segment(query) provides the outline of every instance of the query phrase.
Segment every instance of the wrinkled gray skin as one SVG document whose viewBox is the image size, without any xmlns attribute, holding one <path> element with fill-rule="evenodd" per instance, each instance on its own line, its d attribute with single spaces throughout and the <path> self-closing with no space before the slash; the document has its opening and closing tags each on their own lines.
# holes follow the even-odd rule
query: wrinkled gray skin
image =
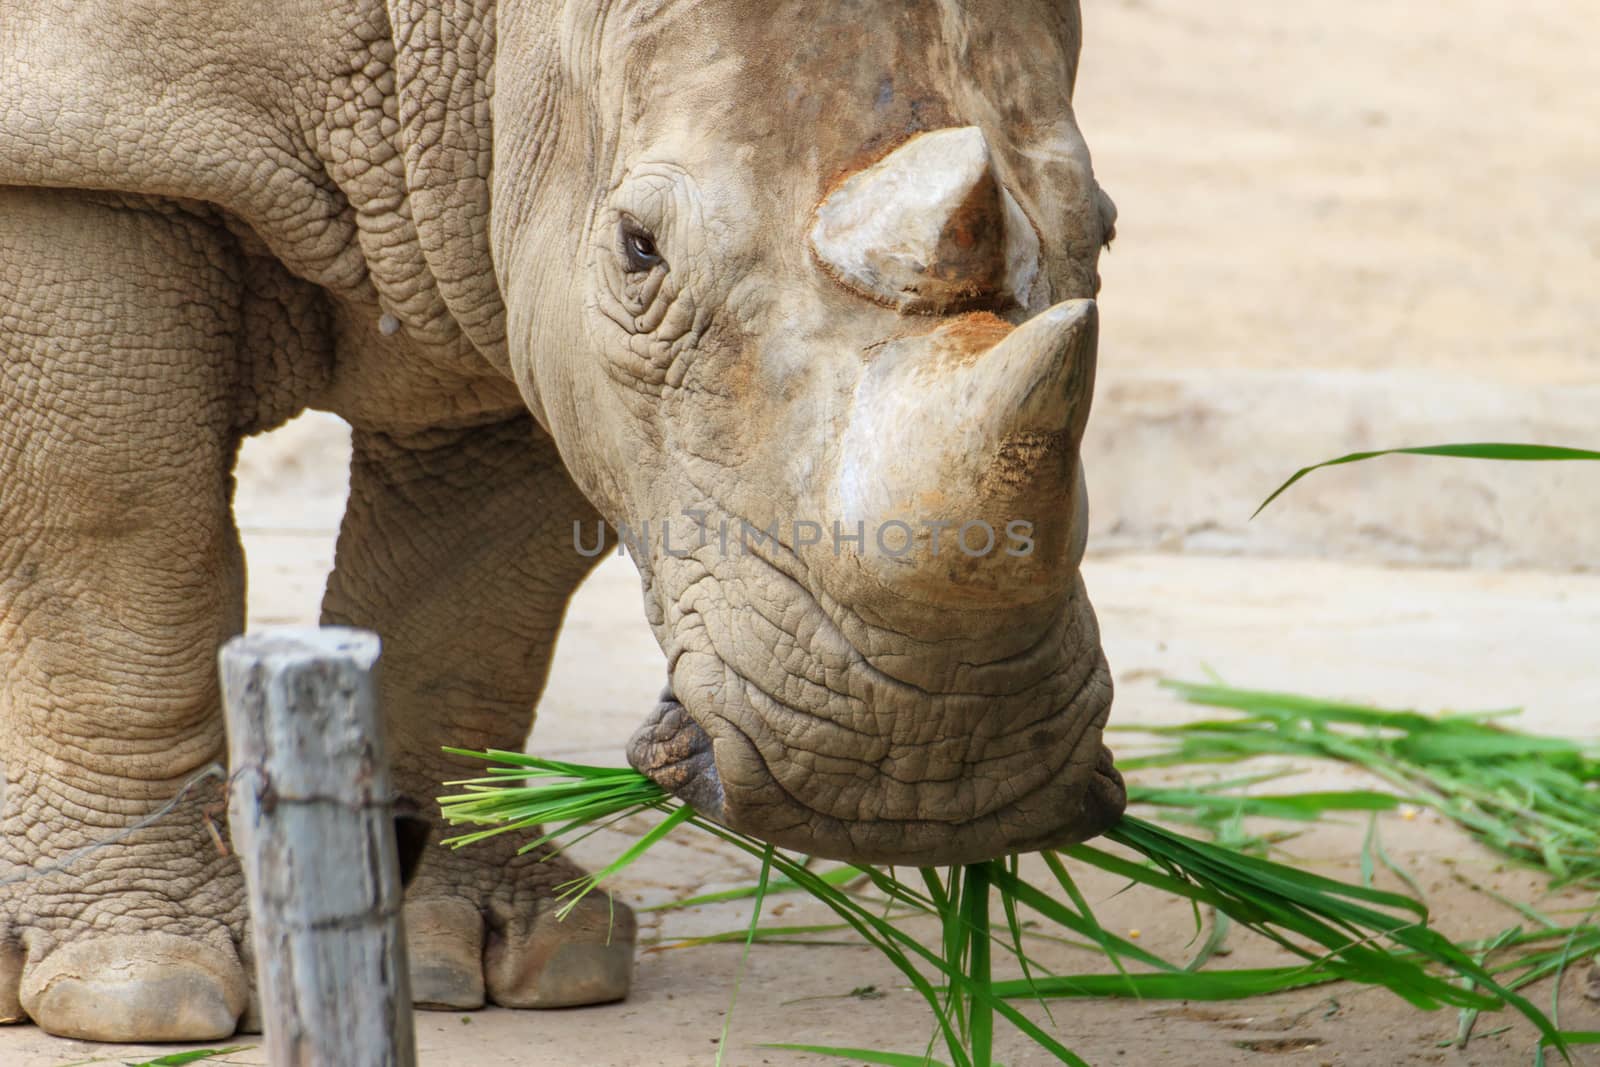
<svg viewBox="0 0 1600 1067">
<path fill-rule="evenodd" d="M 1067 0 L 812 1 L 430 0 L 289 5 L 229 0 L 7 0 L 0 21 L 0 751 L 6 773 L 0 879 L 44 865 L 149 813 L 224 749 L 213 654 L 244 623 L 244 568 L 229 505 L 237 442 L 311 407 L 337 412 L 355 427 L 351 496 L 323 619 L 377 629 L 385 643 L 384 693 L 399 786 L 427 809 L 440 781 L 461 774 L 438 746 L 521 746 L 568 597 L 592 562 L 574 549 L 573 526 L 677 518 L 675 555 L 656 537 L 636 550 L 647 614 L 669 659 L 669 691 L 629 747 L 633 762 L 729 825 L 822 856 L 942 864 L 1094 835 L 1120 813 L 1123 792 L 1100 741 L 1111 687 L 1078 571 L 1085 515 L 1077 448 L 1093 384 L 1095 259 L 1112 226 L 1071 111 L 1079 16 Z M 0 887 L 0 1016 L 95 1040 L 213 1039 L 232 1032 L 249 1004 L 248 949 L 239 869 L 212 844 L 215 792 L 64 873 Z M 572 869 L 487 846 L 424 863 L 406 911 L 418 1000 L 441 1007 L 572 1005 L 623 996 L 631 967 L 632 918 L 620 907 L 610 943 L 604 902 L 556 927 L 547 901 Z M 925 525 L 901 557 L 789 533 L 794 520 L 877 524 L 951 522 L 938 555 Z M 744 552 L 694 542 L 685 512 L 780 532 Z M 977 519 L 1001 528 L 1001 546 L 982 557 L 951 551 L 956 526 Z M 1032 555 L 1003 552 L 1011 520 L 1031 523 Z"/>
</svg>

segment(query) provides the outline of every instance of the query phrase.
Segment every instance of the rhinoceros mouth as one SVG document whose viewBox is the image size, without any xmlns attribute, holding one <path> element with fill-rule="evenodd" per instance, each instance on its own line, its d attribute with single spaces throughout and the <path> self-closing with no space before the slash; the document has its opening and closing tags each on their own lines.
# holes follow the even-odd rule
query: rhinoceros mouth
<svg viewBox="0 0 1600 1067">
<path fill-rule="evenodd" d="M 734 830 L 815 856 L 846 861 L 925 866 L 977 862 L 1016 852 L 1067 846 L 1103 833 L 1120 818 L 1126 803 L 1125 788 L 1108 749 L 1099 743 L 1099 721 L 1085 721 L 1066 747 L 1070 755 L 1061 767 L 1037 787 L 996 811 L 963 822 L 932 818 L 867 818 L 849 821 L 826 814 L 792 793 L 766 763 L 757 745 L 719 712 L 709 712 L 709 731 L 669 689 L 629 742 L 628 757 L 633 766 L 703 815 Z M 731 799 L 718 764 L 718 754 L 738 766 L 738 784 Z"/>
<path fill-rule="evenodd" d="M 846 608 L 817 591 L 798 556 L 761 553 L 727 559 L 655 558 L 655 590 L 672 609 L 658 634 L 668 655 L 668 688 L 628 744 L 629 763 L 711 820 L 783 847 L 837 860 L 925 866 L 985 860 L 1013 852 L 1069 845 L 1103 833 L 1122 815 L 1126 792 L 1100 737 L 1111 705 L 1111 680 L 1086 592 L 1078 580 L 1044 630 L 990 663 L 995 648 L 956 639 L 928 652 L 943 673 L 922 677 L 864 652 L 878 637 Z M 762 630 L 778 612 L 757 610 L 724 591 L 760 588 L 791 629 Z"/>
</svg>

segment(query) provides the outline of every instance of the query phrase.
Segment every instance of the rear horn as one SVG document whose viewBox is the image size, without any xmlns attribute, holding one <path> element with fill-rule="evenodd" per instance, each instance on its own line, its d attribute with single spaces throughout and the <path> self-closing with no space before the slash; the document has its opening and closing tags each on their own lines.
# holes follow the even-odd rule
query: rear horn
<svg viewBox="0 0 1600 1067">
<path fill-rule="evenodd" d="M 818 207 L 810 240 L 818 260 L 847 288 L 908 313 L 953 312 L 1010 304 L 1037 311 L 1035 287 L 1039 279 L 1039 238 L 1031 222 L 997 177 L 990 148 L 979 127 L 961 127 L 918 134 L 877 163 L 844 180 Z"/>
</svg>

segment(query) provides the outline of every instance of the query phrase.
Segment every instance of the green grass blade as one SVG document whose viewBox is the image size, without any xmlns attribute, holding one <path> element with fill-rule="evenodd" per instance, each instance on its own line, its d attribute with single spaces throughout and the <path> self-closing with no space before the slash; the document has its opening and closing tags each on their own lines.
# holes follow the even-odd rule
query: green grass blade
<svg viewBox="0 0 1600 1067">
<path fill-rule="evenodd" d="M 948 977 L 950 969 L 943 959 L 888 922 L 835 888 L 822 883 L 815 874 L 777 854 L 773 861 L 781 873 L 797 882 L 852 926 L 863 939 L 876 948 L 899 970 L 930 1006 L 954 1067 L 973 1067 L 937 991 L 909 957 L 915 955 L 930 963 Z M 696 819 L 696 826 L 748 853 L 759 855 L 765 846 L 712 822 Z"/>
<path fill-rule="evenodd" d="M 933 904 L 933 910 L 941 919 L 941 941 L 944 960 L 949 961 L 950 969 L 946 994 L 946 1010 L 953 1014 L 959 1034 L 970 1046 L 970 1032 L 968 1026 L 967 976 L 960 964 L 962 956 L 960 897 L 961 883 L 953 875 L 947 888 L 940 880 L 938 872 L 931 868 L 920 868 L 919 872 Z"/>
<path fill-rule="evenodd" d="M 180 1067 L 213 1058 L 252 1050 L 256 1046 L 234 1046 L 225 1048 L 203 1049 L 191 1050 L 164 1055 L 153 1059 L 130 1064 L 130 1067 Z"/>
<path fill-rule="evenodd" d="M 1241 999 L 1340 981 L 1342 977 L 1311 964 L 1285 967 L 1196 971 L 1048 976 L 1036 979 L 1032 984 L 1019 980 L 996 982 L 992 987 L 995 994 L 1008 999 L 1021 999 L 1034 995 L 1055 999 L 1084 998 L 1128 998 L 1144 1000 L 1175 1000 L 1220 1001 Z"/>
<path fill-rule="evenodd" d="M 569 898 L 557 912 L 558 918 L 565 919 L 587 893 L 605 879 L 614 875 L 627 867 L 652 846 L 666 836 L 674 829 L 694 816 L 693 810 L 686 806 L 674 810 L 663 821 L 641 837 L 615 860 L 600 871 L 579 880 L 577 888 L 569 892 Z"/>
<path fill-rule="evenodd" d="M 1213 811 L 1232 814 L 1303 821 L 1316 821 L 1331 811 L 1390 811 L 1400 807 L 1402 799 L 1391 794 L 1368 790 L 1246 795 L 1219 793 L 1204 789 L 1148 788 L 1133 787 L 1128 790 L 1129 803 L 1180 809 L 1186 811 Z"/>
<path fill-rule="evenodd" d="M 1120 973 L 1127 974 L 1114 940 L 1098 921 L 1086 899 L 1057 855 L 1046 851 L 1042 856 L 1047 866 L 1084 920 L 1091 936 Z"/>
<path fill-rule="evenodd" d="M 1369 845 L 1371 855 L 1405 885 L 1416 899 L 1426 902 L 1426 895 L 1421 886 L 1409 872 L 1390 857 L 1384 848 L 1376 814 L 1373 814 L 1363 846 L 1363 858 L 1364 870 L 1369 858 Z"/>
<path fill-rule="evenodd" d="M 1058 901 L 1007 871 L 1002 870 L 991 873 L 994 883 L 999 890 L 1047 918 L 1062 925 L 1104 948 L 1111 946 L 1119 956 L 1130 958 L 1160 970 L 1177 971 L 1175 965 L 1129 941 L 1103 930 L 1096 921 L 1074 912 Z"/>
<path fill-rule="evenodd" d="M 989 902 L 989 865 L 985 863 L 967 865 L 963 870 L 962 905 L 965 919 L 969 985 L 991 988 Z M 975 1067 L 992 1067 L 993 1023 L 994 1007 L 979 997 L 969 1007 L 970 1020 L 969 1033 Z"/>
<path fill-rule="evenodd" d="M 1023 975 L 1023 981 L 1031 987 L 1034 980 L 1033 966 L 1022 944 L 1023 932 L 1015 897 L 1002 891 L 999 895 L 1005 917 L 1013 954 L 1018 961 Z M 1018 878 L 1020 871 L 1019 857 L 1014 854 L 1002 861 L 1004 872 L 1012 878 Z M 1035 997 L 1053 1027 L 1055 1020 L 1047 1001 L 1042 997 Z"/>
<path fill-rule="evenodd" d="M 1547 1047 L 1559 1047 L 1565 1061 L 1572 1062 L 1565 1047 L 1577 1045 L 1600 1045 L 1600 1031 L 1575 1031 L 1565 1030 L 1560 1032 L 1561 1044 L 1542 1038 L 1537 1048 L 1534 1061 L 1535 1067 L 1545 1067 L 1545 1051 Z"/>
<path fill-rule="evenodd" d="M 1198 972 L 1223 950 L 1227 935 L 1231 927 L 1231 919 L 1224 913 L 1212 908 L 1210 912 L 1210 922 L 1207 937 L 1192 959 L 1184 965 L 1183 970 L 1187 972 Z"/>
<path fill-rule="evenodd" d="M 703 894 L 653 905 L 635 906 L 635 912 L 649 912 L 684 909 L 697 906 L 748 899 L 756 894 L 757 886 L 747 885 L 727 890 Z M 831 886 L 841 887 L 866 876 L 862 869 L 852 866 L 845 866 L 817 874 L 820 880 Z M 785 877 L 773 881 L 766 892 L 768 896 L 800 890 L 800 886 Z"/>
<path fill-rule="evenodd" d="M 904 1054 L 875 1050 L 786 1043 L 768 1043 L 758 1047 L 770 1049 L 802 1052 L 829 1057 L 854 1060 L 877 1067 L 947 1067 L 939 1061 L 920 1055 Z"/>
<path fill-rule="evenodd" d="M 842 932 L 853 928 L 847 922 L 786 926 L 763 926 L 755 931 L 754 938 L 757 942 L 802 945 L 855 945 L 853 941 L 825 940 L 817 939 L 813 935 Z M 751 934 L 745 927 L 711 934 L 672 939 L 651 946 L 649 951 L 662 952 L 743 941 Z M 910 913 L 902 913 L 890 919 L 909 917 Z"/>
<path fill-rule="evenodd" d="M 1001 1015 L 1027 1037 L 1050 1053 L 1061 1063 L 1074 1067 L 1091 1067 L 1088 1063 L 1072 1052 L 1006 1001 L 995 996 L 988 986 L 975 989 L 974 994 L 994 1011 Z"/>
<path fill-rule="evenodd" d="M 1302 468 L 1275 490 L 1253 513 L 1252 519 L 1257 516 L 1293 485 L 1316 470 L 1393 455 L 1413 455 L 1517 462 L 1544 461 L 1600 460 L 1600 452 L 1567 447 L 1500 443 L 1477 443 L 1473 444 L 1452 444 L 1357 452 Z"/>
<path fill-rule="evenodd" d="M 719 1038 L 715 1066 L 721 1067 L 726 1050 L 732 1019 L 748 961 L 751 947 L 754 942 L 767 891 L 774 853 L 773 847 L 769 843 L 765 852 L 752 908 L 750 924 L 730 998 L 730 1002 Z"/>
<path fill-rule="evenodd" d="M 1461 1009 L 1457 1035 L 1454 1044 L 1456 1048 L 1465 1048 L 1470 1040 L 1473 1029 L 1480 1015 L 1479 1009 Z M 1480 965 L 1486 963 L 1489 956 L 1506 944 L 1521 931 L 1514 927 L 1503 931 L 1484 945 L 1475 958 Z M 1470 983 L 1472 979 L 1463 979 L 1465 983 Z"/>
</svg>

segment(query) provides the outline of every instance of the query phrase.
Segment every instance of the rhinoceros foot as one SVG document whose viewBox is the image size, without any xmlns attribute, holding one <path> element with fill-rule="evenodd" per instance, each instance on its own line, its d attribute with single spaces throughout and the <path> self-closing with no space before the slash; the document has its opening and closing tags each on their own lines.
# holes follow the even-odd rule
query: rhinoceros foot
<svg viewBox="0 0 1600 1067">
<path fill-rule="evenodd" d="M 86 938 L 68 943 L 30 966 L 3 968 L 19 974 L 19 1007 L 45 1031 L 60 1036 L 94 1041 L 127 1042 L 203 1041 L 225 1038 L 234 1033 L 250 992 L 238 955 L 229 947 L 178 935 L 157 932 Z"/>
<path fill-rule="evenodd" d="M 201 801 L 186 802 L 167 820 L 135 836 L 119 847 L 71 860 L 82 843 L 86 805 L 39 820 L 44 799 L 17 791 L 15 807 L 54 832 L 24 836 L 10 820 L 0 838 L 0 1022 L 32 1021 L 51 1035 L 87 1040 L 117 1042 L 209 1041 L 233 1035 L 250 1001 L 251 983 L 241 946 L 246 936 L 243 880 L 235 858 L 222 854 L 201 826 L 206 811 Z"/>
<path fill-rule="evenodd" d="M 537 852 L 517 857 L 510 848 L 487 842 L 451 856 L 448 863 L 425 864 L 408 893 L 405 913 L 413 997 L 418 1008 L 459 1011 L 479 1008 L 490 1002 L 510 1008 L 558 1008 L 610 1002 L 626 997 L 631 983 L 636 925 L 631 909 L 596 890 L 563 919 L 557 915 L 559 887 L 585 873 L 568 861 Z"/>
</svg>

